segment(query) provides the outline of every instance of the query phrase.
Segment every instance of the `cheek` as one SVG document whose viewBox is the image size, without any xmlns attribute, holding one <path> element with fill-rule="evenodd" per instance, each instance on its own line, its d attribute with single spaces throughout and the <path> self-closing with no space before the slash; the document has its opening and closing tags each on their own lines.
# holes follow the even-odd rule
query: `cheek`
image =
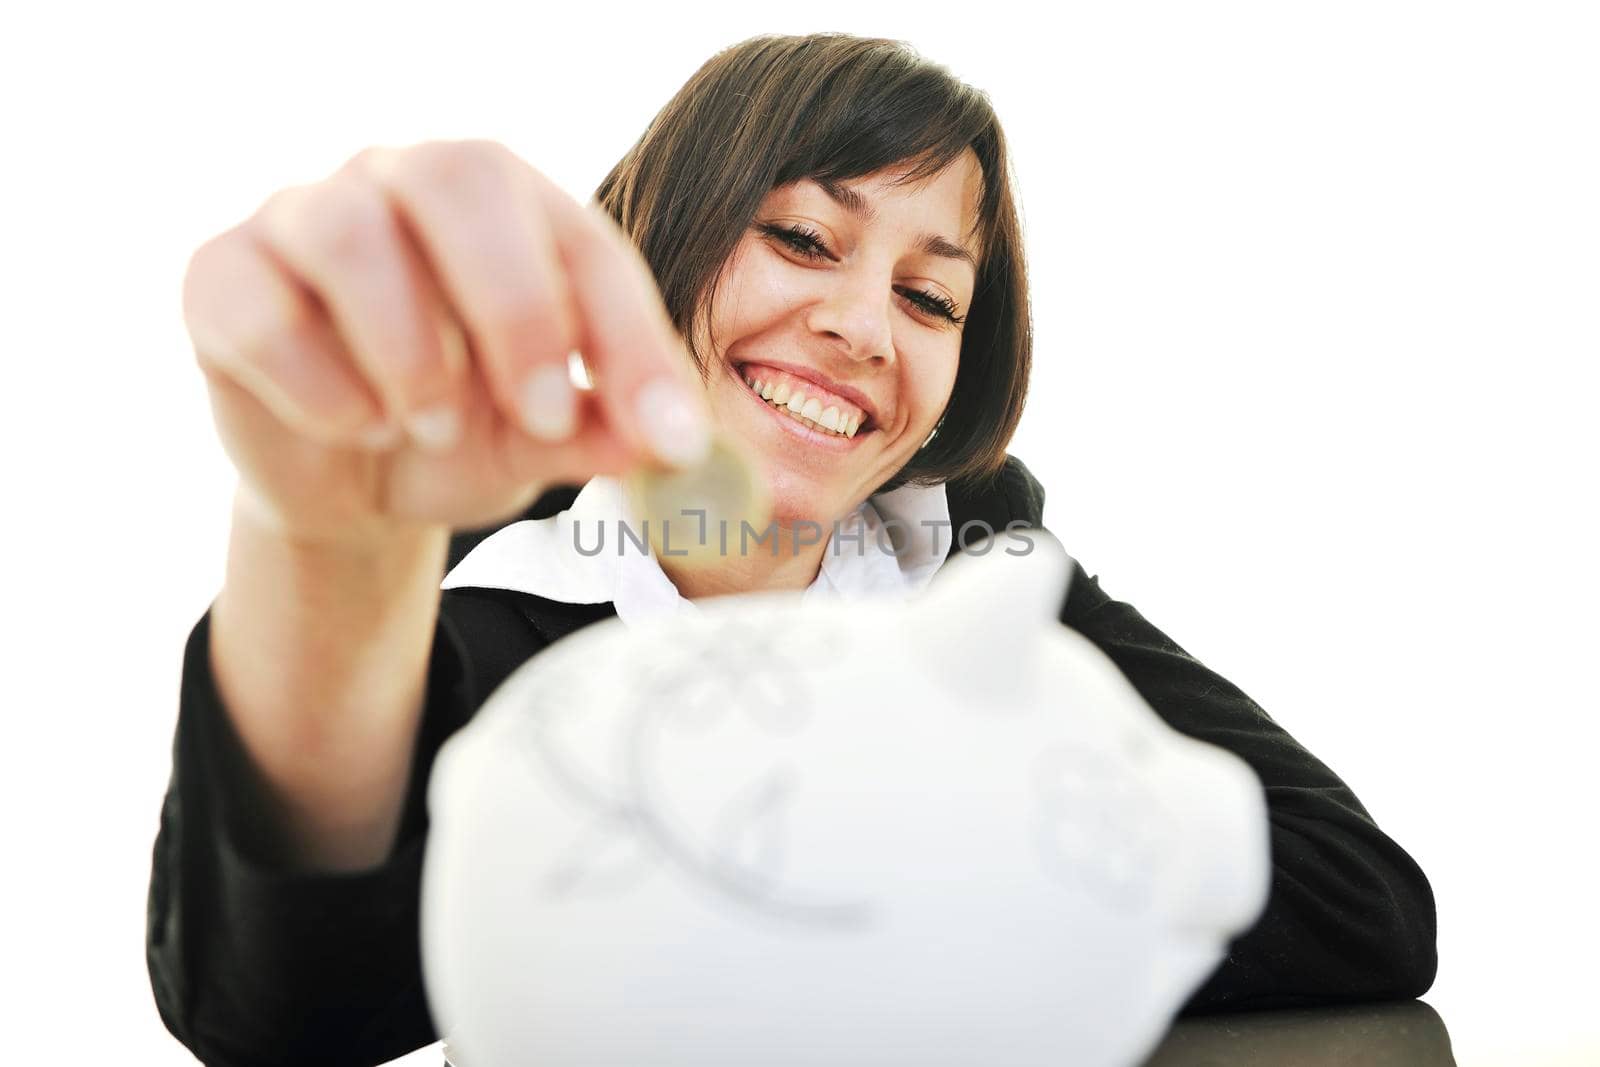
<svg viewBox="0 0 1600 1067">
<path fill-rule="evenodd" d="M 720 334 L 732 337 L 759 331 L 768 321 L 780 315 L 800 297 L 799 281 L 792 270 L 786 270 L 779 258 L 757 244 L 747 244 L 739 249 L 725 270 L 719 287 L 715 316 Z"/>
<path fill-rule="evenodd" d="M 924 373 L 920 376 L 922 391 L 918 396 L 919 411 L 929 431 L 943 413 L 952 395 L 958 366 L 959 352 L 952 354 L 939 353 L 938 357 L 923 363 Z"/>
</svg>

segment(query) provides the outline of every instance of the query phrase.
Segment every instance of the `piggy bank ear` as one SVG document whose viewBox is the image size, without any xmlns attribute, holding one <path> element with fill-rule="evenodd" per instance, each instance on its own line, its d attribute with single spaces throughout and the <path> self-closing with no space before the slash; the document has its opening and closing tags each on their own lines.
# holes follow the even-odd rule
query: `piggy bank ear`
<svg viewBox="0 0 1600 1067">
<path fill-rule="evenodd" d="M 994 708 L 1017 707 L 1028 702 L 1033 692 L 1032 666 L 1038 641 L 1056 628 L 1072 572 L 1072 561 L 1057 539 L 1044 529 L 1005 530 L 974 543 L 945 563 L 910 611 L 914 645 L 929 676 L 963 699 Z"/>
</svg>

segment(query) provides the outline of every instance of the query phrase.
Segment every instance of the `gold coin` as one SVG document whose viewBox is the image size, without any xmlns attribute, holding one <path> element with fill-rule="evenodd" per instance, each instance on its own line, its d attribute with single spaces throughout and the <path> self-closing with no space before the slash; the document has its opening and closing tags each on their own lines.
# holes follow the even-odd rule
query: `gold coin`
<svg viewBox="0 0 1600 1067">
<path fill-rule="evenodd" d="M 758 551 L 776 535 L 766 529 L 771 517 L 770 492 L 756 464 L 741 443 L 715 431 L 706 460 L 691 468 L 677 469 L 643 465 L 630 472 L 625 482 L 638 533 L 648 538 L 658 558 L 683 565 L 700 566 L 746 551 Z"/>
</svg>

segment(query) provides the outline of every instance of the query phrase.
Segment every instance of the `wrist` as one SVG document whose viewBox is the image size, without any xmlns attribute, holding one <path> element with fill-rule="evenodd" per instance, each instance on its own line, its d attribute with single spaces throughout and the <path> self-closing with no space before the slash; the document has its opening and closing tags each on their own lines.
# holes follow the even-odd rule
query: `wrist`
<svg viewBox="0 0 1600 1067">
<path fill-rule="evenodd" d="M 436 597 L 448 555 L 451 530 L 444 524 L 385 522 L 353 525 L 337 534 L 315 535 L 287 529 L 262 512 L 241 486 L 234 500 L 226 585 L 252 588 L 252 599 L 267 595 L 284 607 L 296 604 L 317 629 L 352 625 L 367 617 L 377 622 L 391 610 L 417 600 Z"/>
</svg>

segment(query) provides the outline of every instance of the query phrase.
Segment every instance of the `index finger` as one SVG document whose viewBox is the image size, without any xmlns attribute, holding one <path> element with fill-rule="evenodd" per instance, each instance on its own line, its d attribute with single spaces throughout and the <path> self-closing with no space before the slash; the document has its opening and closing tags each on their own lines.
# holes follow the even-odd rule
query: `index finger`
<svg viewBox="0 0 1600 1067">
<path fill-rule="evenodd" d="M 518 167 L 522 182 L 544 207 L 579 319 L 580 347 L 593 378 L 595 394 L 610 426 L 626 441 L 672 466 L 691 466 L 709 454 L 711 420 L 701 384 L 683 342 L 673 326 L 647 262 L 609 215 L 597 205 L 581 205 L 531 167 Z"/>
</svg>

